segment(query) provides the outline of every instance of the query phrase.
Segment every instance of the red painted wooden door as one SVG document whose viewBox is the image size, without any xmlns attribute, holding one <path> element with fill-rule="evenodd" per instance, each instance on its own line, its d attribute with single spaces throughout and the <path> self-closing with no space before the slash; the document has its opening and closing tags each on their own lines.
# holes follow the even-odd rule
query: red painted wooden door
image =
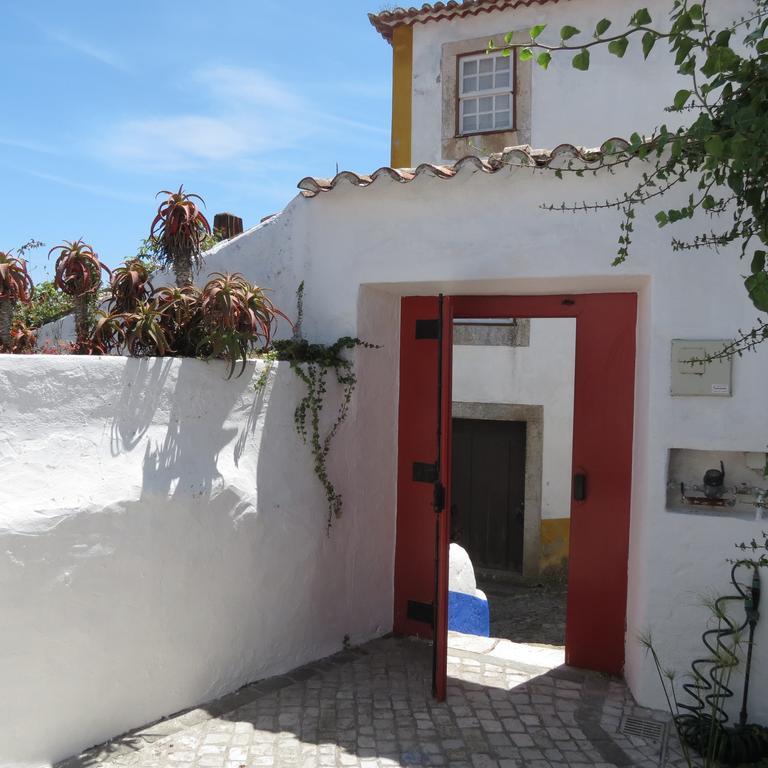
<svg viewBox="0 0 768 768">
<path fill-rule="evenodd" d="M 572 502 L 566 642 L 566 662 L 572 665 L 620 675 L 624 662 L 624 653 L 633 432 L 636 294 L 585 294 L 569 296 L 454 297 L 446 303 L 448 317 L 478 318 L 509 317 L 575 317 L 577 322 L 574 395 L 573 470 L 586 476 L 586 498 Z M 438 573 L 436 695 L 444 697 L 447 625 L 447 574 L 450 491 L 447 469 L 450 465 L 450 355 L 452 336 L 448 322 L 443 340 L 442 481 L 447 488 L 446 510 L 441 514 L 437 554 L 432 485 L 412 479 L 414 462 L 434 462 L 438 419 L 438 341 L 416 338 L 417 320 L 438 318 L 437 297 L 409 297 L 402 300 L 399 430 L 398 449 L 398 500 L 395 569 L 394 631 L 401 634 L 433 637 L 429 611 L 434 600 L 436 555 L 440 555 Z"/>
<path fill-rule="evenodd" d="M 401 307 L 401 338 L 398 470 L 398 500 L 395 569 L 394 631 L 399 634 L 434 639 L 434 663 L 433 672 L 434 694 L 439 701 L 445 699 L 447 667 L 447 630 L 448 560 L 450 521 L 450 469 L 452 340 L 451 299 L 440 300 L 436 297 L 415 297 L 403 299 Z M 438 469 L 435 476 L 430 475 L 430 467 Z M 442 331 L 438 326 L 442 317 Z"/>
</svg>

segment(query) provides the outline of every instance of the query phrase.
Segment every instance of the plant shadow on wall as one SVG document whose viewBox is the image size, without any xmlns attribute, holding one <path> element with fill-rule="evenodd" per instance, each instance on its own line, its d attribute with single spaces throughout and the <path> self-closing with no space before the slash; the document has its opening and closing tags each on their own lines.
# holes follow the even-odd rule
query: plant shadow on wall
<svg viewBox="0 0 768 768">
<path fill-rule="evenodd" d="M 111 429 L 111 454 L 115 456 L 135 448 L 146 434 L 152 423 L 154 415 L 162 399 L 164 388 L 170 372 L 171 360 L 163 358 L 129 360 L 123 371 L 121 386 L 121 395 Z"/>
<path fill-rule="evenodd" d="M 692 662 L 690 674 L 678 691 L 676 671 L 665 669 L 649 632 L 639 640 L 650 655 L 659 678 L 688 767 L 700 764 L 704 768 L 768 763 L 768 727 L 749 722 L 749 693 L 753 670 L 754 633 L 760 618 L 761 582 L 760 571 L 768 566 L 768 533 L 764 532 L 762 544 L 755 540 L 737 545 L 743 554 L 739 559 L 730 561 L 732 592 L 704 601 L 711 614 L 709 625 L 702 635 L 705 654 Z M 734 680 L 738 669 L 743 673 L 739 722 L 734 725 L 729 725 L 728 705 L 736 694 Z M 765 670 L 759 670 L 756 680 L 765 680 Z"/>
<path fill-rule="evenodd" d="M 216 398 L 212 398 L 205 384 L 205 372 L 195 360 L 181 360 L 178 366 L 178 374 L 173 392 L 165 436 L 162 441 L 147 441 L 143 467 L 143 494 L 189 497 L 207 497 L 214 491 L 216 482 L 221 476 L 218 466 L 220 452 L 234 440 L 239 431 L 236 426 L 225 427 L 228 418 L 237 402 L 250 390 L 250 377 L 241 377 L 218 389 Z"/>
</svg>

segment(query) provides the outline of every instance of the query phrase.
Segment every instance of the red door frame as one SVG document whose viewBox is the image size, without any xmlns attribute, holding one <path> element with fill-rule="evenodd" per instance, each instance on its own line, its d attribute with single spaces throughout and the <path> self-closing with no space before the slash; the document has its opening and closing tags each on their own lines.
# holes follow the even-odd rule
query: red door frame
<svg viewBox="0 0 768 768">
<path fill-rule="evenodd" d="M 536 317 L 575 317 L 577 323 L 573 439 L 573 471 L 586 474 L 587 500 L 572 502 L 566 642 L 566 664 L 619 675 L 624 666 L 624 652 L 632 465 L 637 294 L 617 293 L 548 296 L 457 296 L 450 299 L 444 346 L 444 384 L 450 386 L 450 362 L 451 318 Z M 434 522 L 431 485 L 413 481 L 413 462 L 432 462 L 436 451 L 438 343 L 415 339 L 416 320 L 437 318 L 437 297 L 407 297 L 402 300 L 398 464 L 398 503 L 395 564 L 394 632 L 431 638 L 431 626 L 417 619 L 407 606 L 432 603 L 435 571 Z M 442 516 L 440 543 L 439 605 L 447 606 L 448 504 Z M 447 616 L 438 609 L 438 699 L 445 691 Z M 443 467 L 450 467 L 450 388 L 446 389 L 443 411 Z"/>
</svg>

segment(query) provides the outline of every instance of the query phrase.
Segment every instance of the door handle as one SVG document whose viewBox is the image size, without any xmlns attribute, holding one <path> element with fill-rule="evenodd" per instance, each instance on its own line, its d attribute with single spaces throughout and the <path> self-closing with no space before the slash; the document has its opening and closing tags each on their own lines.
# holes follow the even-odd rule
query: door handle
<svg viewBox="0 0 768 768">
<path fill-rule="evenodd" d="M 587 476 L 585 472 L 579 472 L 573 475 L 573 499 L 576 501 L 585 501 L 587 497 Z"/>
</svg>

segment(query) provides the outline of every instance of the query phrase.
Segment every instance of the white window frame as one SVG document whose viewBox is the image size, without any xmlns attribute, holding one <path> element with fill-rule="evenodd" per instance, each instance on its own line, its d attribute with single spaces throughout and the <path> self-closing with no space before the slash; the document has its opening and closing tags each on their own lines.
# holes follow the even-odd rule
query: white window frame
<svg viewBox="0 0 768 768">
<path fill-rule="evenodd" d="M 495 54 L 477 53 L 473 54 L 461 55 L 457 57 L 457 99 L 458 103 L 457 116 L 457 136 L 466 136 L 490 133 L 510 132 L 515 130 L 516 116 L 516 93 L 515 89 L 516 71 L 515 55 L 504 57 L 501 53 Z M 467 99 L 478 99 L 484 97 L 494 97 L 494 109 L 491 113 L 494 117 L 495 123 L 495 97 L 501 95 L 510 95 L 510 124 L 506 127 L 479 129 L 479 120 L 477 130 L 463 131 L 464 116 L 464 104 Z M 474 61 L 478 61 L 478 77 L 479 75 L 479 61 L 484 60 L 493 60 L 507 58 L 509 62 L 510 83 L 508 87 L 463 92 L 464 78 L 464 63 Z"/>
</svg>

